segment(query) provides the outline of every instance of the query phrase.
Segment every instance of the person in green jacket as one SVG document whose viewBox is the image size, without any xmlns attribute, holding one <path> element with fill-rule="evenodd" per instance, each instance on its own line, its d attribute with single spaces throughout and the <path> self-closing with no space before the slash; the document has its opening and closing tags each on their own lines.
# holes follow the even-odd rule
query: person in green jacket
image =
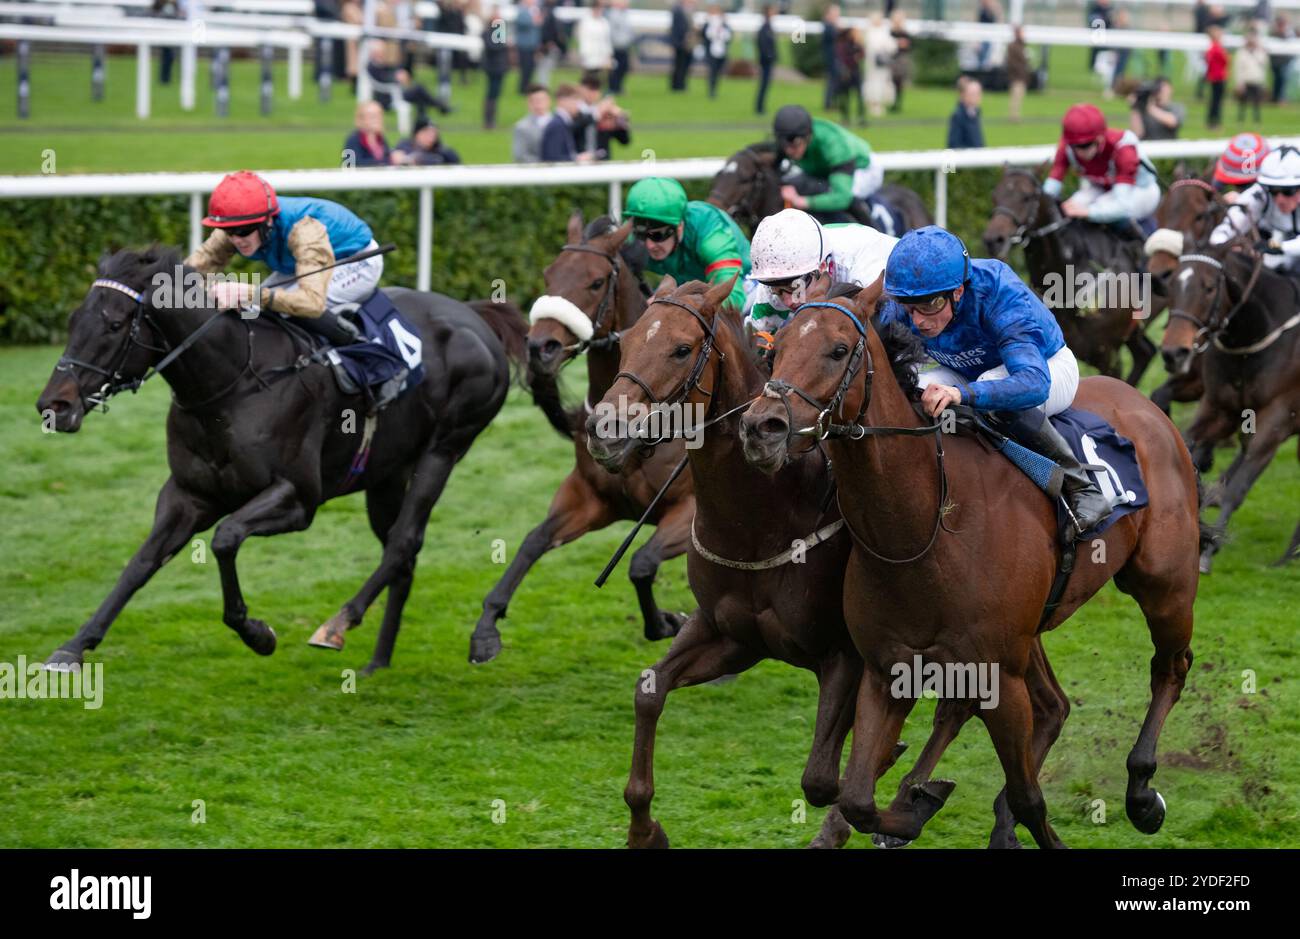
<svg viewBox="0 0 1300 939">
<path fill-rule="evenodd" d="M 702 280 L 712 284 L 722 283 L 738 275 L 728 301 L 738 309 L 744 309 L 745 286 L 751 267 L 749 241 L 736 223 L 727 213 L 710 203 L 689 200 L 680 182 L 667 178 L 652 177 L 640 180 L 628 190 L 624 213 L 633 223 L 633 237 L 644 242 L 649 256 L 648 267 L 652 272 L 674 276 L 675 281 Z"/>
<path fill-rule="evenodd" d="M 782 186 L 782 196 L 790 207 L 821 214 L 846 212 L 865 224 L 873 224 L 868 200 L 883 184 L 883 171 L 873 162 L 871 149 L 865 140 L 831 121 L 813 117 L 800 105 L 787 105 L 778 110 L 774 120 L 774 131 L 780 151 L 809 177 L 825 180 L 829 187 L 827 192 L 805 196 L 798 193 L 793 185 Z"/>
</svg>

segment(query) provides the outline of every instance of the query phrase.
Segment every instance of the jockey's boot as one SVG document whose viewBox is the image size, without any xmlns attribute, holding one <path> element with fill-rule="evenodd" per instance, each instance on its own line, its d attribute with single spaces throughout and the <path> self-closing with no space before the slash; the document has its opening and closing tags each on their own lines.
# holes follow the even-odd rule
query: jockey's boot
<svg viewBox="0 0 1300 939">
<path fill-rule="evenodd" d="M 309 331 L 321 336 L 334 346 L 349 345 L 360 340 L 361 336 L 359 328 L 349 320 L 333 310 L 326 310 L 319 318 L 300 317 L 296 318 L 296 323 Z"/>
<path fill-rule="evenodd" d="M 1062 470 L 1062 492 L 1075 519 L 1077 537 L 1097 526 L 1111 514 L 1113 507 L 1078 461 L 1068 443 L 1039 408 L 1017 413 L 1005 425 L 1011 436 L 1019 443 L 1056 463 Z"/>
</svg>

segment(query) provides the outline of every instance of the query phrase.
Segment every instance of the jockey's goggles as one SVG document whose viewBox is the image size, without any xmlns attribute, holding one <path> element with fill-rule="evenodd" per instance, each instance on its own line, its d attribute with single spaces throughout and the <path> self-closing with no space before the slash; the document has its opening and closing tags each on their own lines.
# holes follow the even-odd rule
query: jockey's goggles
<svg viewBox="0 0 1300 939">
<path fill-rule="evenodd" d="M 229 235 L 239 237 L 247 237 L 261 229 L 263 222 L 258 222 L 251 224 L 238 227 L 234 227 L 225 229 Z"/>
<path fill-rule="evenodd" d="M 807 288 L 815 272 L 809 273 L 790 278 L 784 278 L 776 280 L 765 280 L 760 282 L 776 294 L 795 294 Z"/>
<path fill-rule="evenodd" d="M 950 294 L 942 293 L 931 297 L 920 299 L 897 299 L 898 303 L 905 308 L 909 315 L 916 313 L 926 316 L 934 315 L 941 311 L 950 300 Z"/>
<path fill-rule="evenodd" d="M 637 239 L 653 241 L 658 243 L 666 241 L 676 235 L 677 231 L 676 226 L 665 226 L 640 223 L 635 223 L 633 227 L 633 234 Z"/>
<path fill-rule="evenodd" d="M 1274 196 L 1281 196 L 1288 197 L 1296 195 L 1300 191 L 1300 187 L 1296 186 L 1290 186 L 1286 187 L 1267 187 L 1269 193 Z"/>
</svg>

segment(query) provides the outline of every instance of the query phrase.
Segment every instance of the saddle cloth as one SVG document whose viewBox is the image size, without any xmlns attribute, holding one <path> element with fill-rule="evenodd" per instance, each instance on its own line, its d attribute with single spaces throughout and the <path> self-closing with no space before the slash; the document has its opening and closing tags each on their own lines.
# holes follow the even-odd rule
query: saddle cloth
<svg viewBox="0 0 1300 939">
<path fill-rule="evenodd" d="M 382 290 L 378 289 L 353 311 L 343 313 L 361 332 L 361 340 L 348 345 L 334 346 L 322 350 L 324 359 L 333 367 L 341 388 L 346 393 L 358 393 L 367 388 L 378 409 L 420 384 L 425 376 L 422 354 L 422 341 L 419 331 L 402 314 Z"/>
</svg>

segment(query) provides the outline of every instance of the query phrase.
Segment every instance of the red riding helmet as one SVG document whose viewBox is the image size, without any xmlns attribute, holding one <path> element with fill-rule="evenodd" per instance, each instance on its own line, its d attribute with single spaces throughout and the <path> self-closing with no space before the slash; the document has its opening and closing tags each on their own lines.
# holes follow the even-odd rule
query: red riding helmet
<svg viewBox="0 0 1300 939">
<path fill-rule="evenodd" d="M 1270 152 L 1270 148 L 1262 136 L 1256 133 L 1247 132 L 1235 135 L 1230 141 L 1226 149 L 1216 162 L 1213 176 L 1215 180 L 1226 185 L 1247 185 L 1255 182 L 1264 158 Z"/>
<path fill-rule="evenodd" d="M 268 221 L 280 211 L 276 194 L 270 185 L 256 174 L 248 171 L 240 171 L 226 175 L 210 196 L 207 216 L 201 221 L 205 226 L 220 228 L 237 228 Z"/>
<path fill-rule="evenodd" d="M 1068 108 L 1063 120 L 1063 134 L 1066 143 L 1071 146 L 1085 144 L 1104 134 L 1107 128 L 1105 117 L 1094 104 L 1077 104 Z"/>
</svg>

